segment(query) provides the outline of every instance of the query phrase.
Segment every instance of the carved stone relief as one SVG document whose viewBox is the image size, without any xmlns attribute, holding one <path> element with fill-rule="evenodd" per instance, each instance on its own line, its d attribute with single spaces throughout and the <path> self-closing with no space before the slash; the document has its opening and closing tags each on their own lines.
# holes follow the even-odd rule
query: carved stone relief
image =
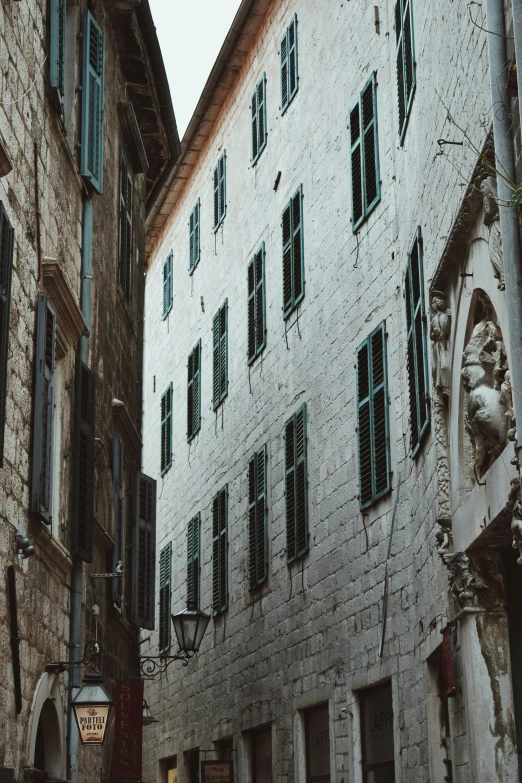
<svg viewBox="0 0 522 783">
<path fill-rule="evenodd" d="M 450 520 L 439 520 L 439 528 L 435 535 L 437 544 L 437 553 L 441 558 L 444 565 L 448 565 L 454 557 L 455 555 L 453 544 L 453 535 Z"/>
<path fill-rule="evenodd" d="M 432 341 L 432 370 L 434 391 L 432 409 L 437 458 L 437 475 L 438 479 L 437 498 L 437 519 L 442 520 L 449 520 L 451 516 L 450 501 L 450 479 L 448 455 L 448 440 L 447 423 L 450 381 L 450 353 L 451 313 L 447 305 L 447 298 L 442 292 L 434 291 L 431 296 L 430 307 L 430 337 Z"/>
<path fill-rule="evenodd" d="M 463 552 L 457 553 L 448 564 L 448 575 L 451 592 L 458 610 L 473 608 L 492 609 L 498 609 L 505 606 L 505 593 L 501 562 L 498 550 L 489 550 L 480 550 L 469 555 Z"/>
<path fill-rule="evenodd" d="M 484 196 L 483 200 L 484 216 L 484 224 L 487 229 L 490 260 L 495 270 L 495 276 L 499 280 L 498 287 L 501 291 L 505 289 L 501 234 L 500 227 L 500 218 L 498 205 L 497 182 L 495 176 L 488 176 L 481 182 L 480 189 Z"/>
</svg>

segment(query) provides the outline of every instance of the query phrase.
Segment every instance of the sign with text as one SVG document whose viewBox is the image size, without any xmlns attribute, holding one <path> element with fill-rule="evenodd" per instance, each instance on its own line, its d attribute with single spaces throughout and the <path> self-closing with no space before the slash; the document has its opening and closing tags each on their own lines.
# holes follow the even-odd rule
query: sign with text
<svg viewBox="0 0 522 783">
<path fill-rule="evenodd" d="M 233 778 L 232 761 L 201 761 L 201 783 L 233 783 Z"/>
<path fill-rule="evenodd" d="M 99 705 L 88 705 L 84 706 L 76 706 L 74 710 L 80 734 L 82 744 L 102 744 L 104 739 L 109 708 L 108 706 Z"/>
<path fill-rule="evenodd" d="M 142 729 L 143 695 L 144 685 L 142 680 L 126 680 L 117 683 L 114 701 L 115 709 L 115 736 L 113 756 L 113 770 L 112 779 L 113 783 L 139 783 L 142 778 Z"/>
</svg>

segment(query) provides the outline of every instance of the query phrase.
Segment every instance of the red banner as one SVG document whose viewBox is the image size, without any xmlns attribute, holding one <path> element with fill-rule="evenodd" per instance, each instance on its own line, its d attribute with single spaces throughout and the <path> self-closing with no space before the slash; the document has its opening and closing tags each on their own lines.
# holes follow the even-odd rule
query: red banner
<svg viewBox="0 0 522 783">
<path fill-rule="evenodd" d="M 442 655 L 441 664 L 444 695 L 448 697 L 454 697 L 456 692 L 454 678 L 453 664 L 452 647 L 451 634 L 452 630 L 451 627 L 446 627 L 442 632 L 443 637 L 442 646 Z"/>
<path fill-rule="evenodd" d="M 140 680 L 117 681 L 115 699 L 115 738 L 113 756 L 113 768 L 112 779 L 113 783 L 140 783 L 142 774 L 142 723 L 144 683 Z"/>
</svg>

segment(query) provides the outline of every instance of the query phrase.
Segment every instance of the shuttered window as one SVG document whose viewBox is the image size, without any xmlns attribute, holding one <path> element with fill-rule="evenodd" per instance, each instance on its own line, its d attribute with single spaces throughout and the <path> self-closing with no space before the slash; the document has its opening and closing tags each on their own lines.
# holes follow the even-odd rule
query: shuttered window
<svg viewBox="0 0 522 783">
<path fill-rule="evenodd" d="M 216 230 L 224 219 L 226 212 L 226 152 L 224 151 L 219 159 L 214 171 L 213 177 L 214 199 L 214 230 Z"/>
<path fill-rule="evenodd" d="M 267 137 L 266 106 L 266 76 L 264 73 L 253 92 L 251 103 L 252 141 L 252 163 L 255 163 L 266 145 Z"/>
<path fill-rule="evenodd" d="M 119 216 L 119 257 L 118 276 L 121 289 L 127 302 L 131 301 L 131 280 L 133 245 L 133 177 L 125 156 L 122 150 L 120 157 Z"/>
<path fill-rule="evenodd" d="M 309 549 L 307 481 L 307 431 L 306 422 L 307 414 L 306 403 L 286 422 L 285 429 L 285 496 L 287 539 L 287 560 L 289 564 L 304 555 Z"/>
<path fill-rule="evenodd" d="M 31 510 L 47 524 L 51 524 L 52 518 L 52 457 L 55 379 L 56 315 L 48 298 L 42 294 L 38 294 L 37 321 L 34 411 L 31 494 Z"/>
<path fill-rule="evenodd" d="M 171 645 L 171 582 L 172 560 L 172 543 L 170 542 L 160 551 L 159 566 L 159 641 L 158 645 L 160 653 L 169 650 Z"/>
<path fill-rule="evenodd" d="M 171 251 L 164 263 L 163 268 L 163 282 L 162 291 L 163 295 L 162 306 L 162 317 L 165 318 L 172 308 L 173 302 L 173 252 Z"/>
<path fill-rule="evenodd" d="M 414 42 L 412 8 L 411 0 L 396 0 L 395 12 L 396 48 L 397 83 L 399 108 L 399 132 L 401 144 L 404 138 L 416 84 L 416 67 L 414 49 Z"/>
<path fill-rule="evenodd" d="M 134 624 L 150 630 L 154 629 L 155 565 L 156 551 L 156 481 L 142 473 L 138 473 L 137 480 L 133 546 L 133 571 L 132 616 Z"/>
<path fill-rule="evenodd" d="M 190 441 L 200 429 L 201 423 L 201 341 L 198 342 L 188 358 L 187 377 L 187 439 Z"/>
<path fill-rule="evenodd" d="M 172 382 L 162 396 L 161 401 L 161 451 L 160 470 L 162 475 L 169 469 L 172 463 L 172 412 L 173 390 Z"/>
<path fill-rule="evenodd" d="M 369 214 L 380 199 L 380 179 L 377 130 L 377 113 L 376 80 L 374 72 L 368 81 L 350 112 L 349 119 L 350 146 L 351 152 L 352 206 L 352 225 L 354 232 Z"/>
<path fill-rule="evenodd" d="M 248 469 L 248 529 L 249 543 L 248 562 L 249 584 L 251 591 L 266 581 L 268 573 L 267 505 L 266 484 L 267 462 L 267 451 L 265 446 L 250 459 Z"/>
<path fill-rule="evenodd" d="M 82 122 L 81 127 L 81 174 L 87 178 L 98 193 L 102 193 L 103 187 L 103 145 L 104 113 L 104 35 L 91 14 L 87 9 L 84 16 L 83 36 Z"/>
<path fill-rule="evenodd" d="M 228 568 L 227 564 L 228 554 L 228 487 L 226 486 L 216 494 L 213 500 L 212 511 L 213 551 L 212 555 L 213 591 L 213 614 L 217 615 L 226 610 L 228 603 Z"/>
<path fill-rule="evenodd" d="M 11 291 L 13 260 L 14 232 L 6 213 L 2 202 L 0 200 L 0 467 L 3 466 L 3 454 L 6 408 L 7 384 L 7 372 L 9 349 Z"/>
<path fill-rule="evenodd" d="M 411 441 L 412 457 L 417 452 L 424 434 L 428 430 L 429 420 L 429 398 L 427 353 L 426 313 L 425 309 L 421 231 L 419 227 L 409 253 L 405 284 L 406 313 L 407 325 L 407 357 L 409 388 Z"/>
<path fill-rule="evenodd" d="M 289 316 L 304 296 L 305 286 L 304 259 L 303 214 L 303 193 L 300 187 L 285 208 L 282 217 L 283 270 L 283 314 L 285 319 Z"/>
<path fill-rule="evenodd" d="M 50 86 L 56 90 L 59 106 L 63 107 L 65 88 L 65 54 L 66 32 L 66 0 L 50 0 Z"/>
<path fill-rule="evenodd" d="M 191 275 L 200 259 L 200 201 L 199 198 L 191 213 L 189 220 L 189 272 Z"/>
<path fill-rule="evenodd" d="M 227 395 L 228 387 L 228 301 L 225 302 L 214 317 L 213 322 L 213 408 L 216 409 Z"/>
<path fill-rule="evenodd" d="M 124 452 L 122 440 L 120 434 L 115 432 L 113 438 L 113 503 L 114 525 L 114 544 L 112 556 L 112 572 L 118 573 L 118 567 L 123 565 L 124 556 Z M 123 593 L 123 576 L 111 578 L 112 596 L 113 601 L 116 605 L 121 606 Z"/>
<path fill-rule="evenodd" d="M 73 454 L 73 510 L 71 526 L 71 551 L 86 562 L 92 562 L 93 554 L 94 490 L 95 413 L 95 382 L 94 375 L 78 355 L 76 362 L 75 378 L 74 427 Z"/>
<path fill-rule="evenodd" d="M 199 608 L 200 598 L 200 538 L 201 518 L 199 513 L 190 520 L 187 531 L 187 607 Z"/>
<path fill-rule="evenodd" d="M 249 264 L 247 273 L 248 279 L 248 363 L 252 364 L 257 357 L 263 350 L 266 344 L 265 264 L 265 246 L 263 241 L 261 246 Z"/>
<path fill-rule="evenodd" d="M 282 112 L 284 112 L 297 92 L 298 86 L 298 61 L 297 38 L 297 15 L 293 19 L 280 43 L 281 73 L 281 106 Z"/>
<path fill-rule="evenodd" d="M 383 321 L 359 347 L 357 353 L 357 391 L 358 425 L 359 473 L 360 506 L 363 510 L 390 490 L 389 416 L 387 380 L 386 341 L 385 323 Z"/>
</svg>

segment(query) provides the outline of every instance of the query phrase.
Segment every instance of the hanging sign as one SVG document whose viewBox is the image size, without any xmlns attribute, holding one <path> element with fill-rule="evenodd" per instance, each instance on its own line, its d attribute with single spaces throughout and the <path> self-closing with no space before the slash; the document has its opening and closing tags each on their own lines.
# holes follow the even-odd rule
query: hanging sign
<svg viewBox="0 0 522 783">
<path fill-rule="evenodd" d="M 201 761 L 201 779 L 202 783 L 233 783 L 233 778 L 232 761 Z"/>
<path fill-rule="evenodd" d="M 82 744 L 102 744 L 104 739 L 107 722 L 109 707 L 104 705 L 87 705 L 83 706 L 74 706 L 74 709 L 79 730 Z"/>
<path fill-rule="evenodd" d="M 452 628 L 447 626 L 442 632 L 443 637 L 442 646 L 441 666 L 444 695 L 447 697 L 455 697 L 456 691 L 454 678 L 452 649 L 451 636 Z"/>
<path fill-rule="evenodd" d="M 117 681 L 114 701 L 115 711 L 115 736 L 113 756 L 113 770 L 112 779 L 113 783 L 139 783 L 142 778 L 142 730 L 143 696 L 144 685 L 142 680 Z"/>
</svg>

